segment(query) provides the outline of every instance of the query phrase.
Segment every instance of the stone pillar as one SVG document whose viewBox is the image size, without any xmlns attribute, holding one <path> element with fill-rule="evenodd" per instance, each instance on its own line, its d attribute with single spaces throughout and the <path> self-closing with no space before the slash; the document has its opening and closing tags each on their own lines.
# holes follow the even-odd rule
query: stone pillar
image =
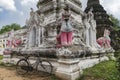
<svg viewBox="0 0 120 80">
<path fill-rule="evenodd" d="M 36 47 L 38 47 L 39 41 L 39 29 L 40 28 L 36 29 L 36 42 L 35 43 Z"/>
<path fill-rule="evenodd" d="M 91 45 L 89 45 L 90 43 L 89 40 L 90 42 L 89 37 L 89 32 L 90 31 L 86 30 L 86 45 L 89 46 Z"/>
<path fill-rule="evenodd" d="M 43 27 L 41 28 L 42 34 L 42 39 L 41 43 L 44 44 L 45 42 L 45 37 L 44 33 L 45 29 Z"/>
<path fill-rule="evenodd" d="M 79 59 L 62 59 L 62 58 L 58 60 L 59 65 L 56 71 L 56 76 L 62 79 L 67 80 L 76 80 L 76 77 L 77 79 L 80 75 L 80 69 L 78 65 L 79 61 Z"/>
<path fill-rule="evenodd" d="M 39 36 L 38 34 L 39 39 L 38 40 L 39 46 L 37 47 L 43 47 L 44 43 L 44 28 L 43 27 L 39 27 L 39 34 L 38 32 Z"/>
<path fill-rule="evenodd" d="M 41 30 L 39 26 L 39 34 L 38 38 L 39 46 L 41 45 Z"/>
<path fill-rule="evenodd" d="M 25 44 L 25 49 L 28 48 L 29 48 L 30 44 L 29 46 L 30 42 L 30 30 L 28 28 L 27 32 Z"/>
<path fill-rule="evenodd" d="M 33 46 L 32 45 L 32 31 L 30 29 L 29 36 L 29 41 L 28 44 L 29 42 L 29 47 Z"/>
<path fill-rule="evenodd" d="M 4 47 L 5 48 L 7 48 L 7 42 L 5 38 Z"/>
<path fill-rule="evenodd" d="M 30 30 L 29 37 L 29 47 L 35 47 L 36 45 L 37 36 L 36 35 L 37 31 L 35 27 L 34 27 Z"/>
<path fill-rule="evenodd" d="M 52 41 L 56 40 L 57 32 L 56 27 L 55 29 L 51 29 L 49 32 L 49 34 L 50 40 L 54 40 Z M 55 26 L 56 26 L 56 25 L 55 24 Z"/>
<path fill-rule="evenodd" d="M 59 0 L 60 8 L 58 15 L 58 21 L 60 19 L 61 21 L 63 9 L 65 5 L 64 2 L 65 4 L 65 0 Z"/>
</svg>

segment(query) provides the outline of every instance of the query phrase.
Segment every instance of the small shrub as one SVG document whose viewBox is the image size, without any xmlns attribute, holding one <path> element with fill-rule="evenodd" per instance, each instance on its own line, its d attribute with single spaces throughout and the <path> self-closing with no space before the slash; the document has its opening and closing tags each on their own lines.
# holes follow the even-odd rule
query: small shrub
<svg viewBox="0 0 120 80">
<path fill-rule="evenodd" d="M 0 61 L 0 66 L 5 66 L 5 64 L 4 63 Z"/>
</svg>

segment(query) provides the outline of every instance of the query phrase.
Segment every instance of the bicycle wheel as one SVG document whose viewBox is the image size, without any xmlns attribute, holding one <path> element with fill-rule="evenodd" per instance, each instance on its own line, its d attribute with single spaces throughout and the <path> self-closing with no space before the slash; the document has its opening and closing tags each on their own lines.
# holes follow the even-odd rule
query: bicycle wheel
<svg viewBox="0 0 120 80">
<path fill-rule="evenodd" d="M 38 64 L 37 69 L 39 71 L 46 72 L 44 73 L 52 74 L 52 72 L 53 68 L 51 63 L 48 61 L 44 60 Z"/>
<path fill-rule="evenodd" d="M 22 59 L 18 61 L 16 65 L 16 70 L 18 74 L 22 75 L 26 74 L 29 70 L 28 71 L 29 63 L 24 59 Z"/>
</svg>

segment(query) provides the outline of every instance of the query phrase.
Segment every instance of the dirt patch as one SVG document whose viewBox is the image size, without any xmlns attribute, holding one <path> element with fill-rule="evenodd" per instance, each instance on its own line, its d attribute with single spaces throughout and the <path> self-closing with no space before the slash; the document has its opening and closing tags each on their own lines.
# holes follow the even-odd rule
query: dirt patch
<svg viewBox="0 0 120 80">
<path fill-rule="evenodd" d="M 25 75 L 18 75 L 16 72 L 15 68 L 5 67 L 1 67 L 0 65 L 0 80 L 59 80 L 54 77 L 56 76 L 51 75 L 53 76 L 49 76 L 42 73 L 34 73 L 36 72 L 32 73 L 29 73 Z"/>
</svg>

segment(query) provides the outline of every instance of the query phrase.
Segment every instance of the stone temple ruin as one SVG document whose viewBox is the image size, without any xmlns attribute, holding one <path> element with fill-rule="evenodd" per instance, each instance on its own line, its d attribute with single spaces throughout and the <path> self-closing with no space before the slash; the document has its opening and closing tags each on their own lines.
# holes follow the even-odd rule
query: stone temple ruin
<svg viewBox="0 0 120 80">
<path fill-rule="evenodd" d="M 13 50 L 13 53 L 18 53 L 16 54 L 25 53 L 29 53 L 27 54 L 36 53 L 40 53 L 41 57 L 44 57 L 50 60 L 54 67 L 54 71 L 53 73 L 57 76 L 63 79 L 70 80 L 74 80 L 79 77 L 82 72 L 83 69 L 90 67 L 104 60 L 108 60 L 108 58 L 105 53 L 106 53 L 106 49 L 105 49 L 99 45 L 96 41 L 96 21 L 94 20 L 94 16 L 92 12 L 93 8 L 91 7 L 88 13 L 86 13 L 81 10 L 82 6 L 80 0 L 39 0 L 37 4 L 37 11 L 34 11 L 31 7 L 30 18 L 26 20 L 26 25 L 28 29 L 27 40 L 26 45 L 25 47 L 18 50 L 18 48 Z M 109 47 L 109 48 L 111 51 L 107 50 L 107 54 L 108 52 L 112 54 L 113 50 L 111 50 L 112 48 L 113 47 Z M 59 36 L 59 39 L 56 38 Z"/>
<path fill-rule="evenodd" d="M 60 30 L 60 26 L 62 26 L 62 14 L 64 11 L 64 7 L 67 5 L 69 5 L 70 10 L 69 10 L 71 15 L 70 16 L 70 23 L 73 29 L 72 31 L 73 33 L 73 38 L 74 36 L 72 43 L 74 45 L 66 49 L 71 49 L 72 53 L 75 51 L 76 52 L 80 51 L 81 52 L 88 50 L 88 51 L 90 50 L 94 52 L 95 51 L 99 51 L 96 49 L 100 46 L 97 46 L 96 39 L 93 35 L 97 36 L 96 35 L 92 29 L 91 27 L 91 30 L 90 35 L 88 34 L 90 33 L 86 32 L 85 26 L 87 29 L 88 25 L 89 27 L 91 26 L 96 27 L 95 21 L 94 19 L 92 20 L 93 17 L 91 15 L 91 21 L 94 21 L 90 23 L 92 24 L 87 23 L 88 17 L 86 16 L 90 16 L 92 13 L 91 11 L 89 15 L 85 14 L 84 13 L 81 9 L 81 2 L 78 0 L 73 1 L 69 0 L 65 1 L 60 0 L 60 1 L 55 0 L 54 2 L 53 0 L 47 1 L 49 0 L 45 1 L 39 1 L 37 5 L 38 9 L 38 10 L 34 12 L 32 8 L 30 14 L 30 19 L 26 21 L 28 28 L 29 26 L 28 42 L 26 48 L 30 48 L 28 49 L 35 47 L 37 50 L 37 48 L 48 49 L 55 48 L 57 44 L 56 36 L 59 34 Z M 85 19 L 83 21 L 83 17 L 84 15 Z"/>
</svg>

